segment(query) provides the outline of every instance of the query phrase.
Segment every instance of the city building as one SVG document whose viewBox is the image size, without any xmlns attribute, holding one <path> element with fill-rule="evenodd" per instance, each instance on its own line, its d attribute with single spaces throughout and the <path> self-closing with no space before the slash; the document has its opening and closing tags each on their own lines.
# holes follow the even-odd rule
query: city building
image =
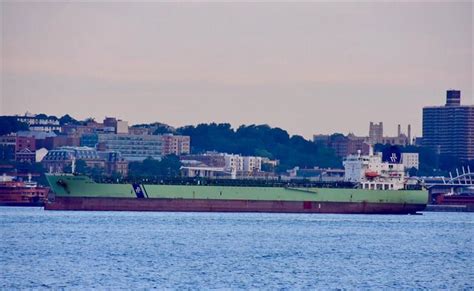
<svg viewBox="0 0 474 291">
<path fill-rule="evenodd" d="M 368 143 L 372 145 L 379 144 L 385 144 L 405 146 L 412 144 L 411 137 L 411 125 L 409 124 L 407 128 L 407 132 L 406 134 L 402 132 L 400 123 L 398 126 L 397 136 L 384 136 L 383 126 L 383 122 L 380 122 L 377 124 L 371 121 L 369 127 L 369 132 Z"/>
<path fill-rule="evenodd" d="M 43 140 L 44 140 L 49 137 L 54 137 L 58 135 L 53 132 L 47 132 L 37 131 L 33 131 L 29 130 L 31 131 L 20 131 L 16 133 L 17 136 L 32 137 L 36 140 L 36 143 L 39 148 L 38 142 L 40 142 Z"/>
<path fill-rule="evenodd" d="M 263 159 L 262 157 L 262 165 L 265 164 L 269 165 L 273 167 L 277 167 L 280 163 L 280 161 L 278 160 L 272 160 L 268 158 L 264 157 Z"/>
<path fill-rule="evenodd" d="M 132 126 L 128 128 L 128 130 L 129 134 L 138 135 L 145 135 L 149 134 L 150 129 L 146 127 Z"/>
<path fill-rule="evenodd" d="M 105 127 L 103 123 L 99 123 L 92 119 L 86 122 L 86 127 L 90 128 L 91 129 L 93 133 L 115 133 L 115 129 L 112 125 L 112 127 Z"/>
<path fill-rule="evenodd" d="M 432 148 L 439 154 L 456 158 L 461 161 L 474 160 L 474 105 L 461 105 L 461 91 L 455 90 L 448 90 L 446 96 L 446 104 L 443 106 L 431 106 L 423 108 L 423 145 Z"/>
<path fill-rule="evenodd" d="M 34 163 L 36 160 L 36 153 L 35 155 L 36 148 L 35 137 L 17 136 L 16 137 L 15 159 L 18 162 L 23 162 Z"/>
<path fill-rule="evenodd" d="M 95 129 L 96 128 L 85 125 L 70 124 L 66 124 L 62 126 L 62 133 L 68 135 L 81 136 L 84 134 L 90 134 L 95 132 Z"/>
<path fill-rule="evenodd" d="M 407 134 L 401 132 L 401 125 L 398 125 L 398 132 L 397 136 L 389 137 L 391 136 L 384 136 L 384 127 L 383 122 L 375 123 L 370 121 L 369 128 L 369 136 L 357 136 L 351 133 L 347 135 L 340 134 L 324 135 L 313 135 L 313 141 L 317 144 L 322 144 L 334 150 L 337 157 L 344 157 L 355 154 L 359 151 L 364 155 L 369 154 L 369 145 L 382 144 L 398 145 L 403 146 L 411 145 L 411 125 L 408 125 Z"/>
<path fill-rule="evenodd" d="M 188 162 L 196 164 L 202 164 L 206 165 L 210 167 L 215 167 L 224 168 L 226 164 L 225 161 L 224 155 L 216 152 L 207 152 L 203 154 L 194 154 L 190 155 L 180 156 L 180 159 L 182 163 Z"/>
<path fill-rule="evenodd" d="M 406 170 L 413 169 L 411 168 L 419 169 L 419 154 L 417 153 L 401 153 L 401 157 L 402 163 L 404 166 Z"/>
<path fill-rule="evenodd" d="M 142 135 L 120 134 L 97 134 L 97 149 L 100 151 L 113 151 L 120 152 L 123 158 L 128 161 L 142 161 L 149 157 L 160 160 L 163 154 L 162 147 L 162 137 L 158 135 Z M 85 144 L 84 140 L 81 144 Z"/>
<path fill-rule="evenodd" d="M 16 152 L 15 155 L 15 161 L 23 163 L 35 163 L 36 161 L 36 155 L 35 151 L 31 151 L 30 149 L 26 148 Z"/>
<path fill-rule="evenodd" d="M 0 161 L 11 161 L 15 160 L 16 146 L 17 142 L 16 141 L 16 136 L 14 135 L 7 135 L 3 136 L 0 136 Z"/>
<path fill-rule="evenodd" d="M 36 160 L 35 156 L 36 146 L 35 138 L 30 136 L 19 136 L 16 134 L 11 134 L 13 135 L 0 136 L 0 160 L 8 161 L 27 162 L 34 163 Z"/>
<path fill-rule="evenodd" d="M 243 157 L 239 155 L 231 154 L 223 154 L 224 156 L 225 164 L 224 169 L 229 172 L 233 173 L 234 175 L 239 171 L 243 171 Z"/>
<path fill-rule="evenodd" d="M 27 113 L 23 116 L 15 116 L 17 120 L 17 121 L 22 122 L 28 124 L 30 130 L 47 132 L 56 131 L 60 132 L 61 131 L 61 127 L 58 119 L 54 117 L 50 117 L 43 115 L 31 115 Z"/>
<path fill-rule="evenodd" d="M 165 155 L 175 154 L 176 155 L 185 155 L 190 153 L 190 137 L 188 136 L 183 136 L 168 134 L 163 134 L 165 135 L 161 135 L 162 145 L 162 154 Z"/>
<path fill-rule="evenodd" d="M 49 151 L 46 155 L 45 155 L 41 162 L 45 168 L 50 172 L 60 173 L 64 171 L 65 168 L 72 165 L 73 160 L 77 161 L 82 160 L 86 163 L 87 167 L 93 168 L 97 167 L 103 169 L 106 174 L 110 175 L 114 173 L 118 173 L 124 176 L 128 175 L 128 163 L 122 159 L 119 153 L 113 152 L 98 152 L 96 149 L 87 147 L 63 147 Z"/>
<path fill-rule="evenodd" d="M 163 135 L 133 134 L 127 134 L 123 133 L 115 134 L 107 134 L 93 133 L 82 135 L 79 142 L 81 146 L 94 147 L 101 151 L 113 151 L 120 152 L 123 158 L 129 161 L 140 161 L 150 157 L 157 159 L 161 159 L 162 156 L 172 154 L 179 155 L 185 155 L 190 153 L 190 136 L 178 136 L 169 134 Z"/>
<path fill-rule="evenodd" d="M 349 145 L 348 147 L 349 142 L 349 138 L 341 134 L 333 134 L 335 135 L 331 135 L 329 140 L 327 146 L 334 150 L 335 155 L 339 157 L 344 157 L 348 155 L 349 149 L 348 151 Z"/>
<path fill-rule="evenodd" d="M 117 123 L 117 119 L 114 117 L 105 117 L 105 119 L 103 121 L 103 125 L 106 127 L 113 127 L 115 128 Z"/>
<path fill-rule="evenodd" d="M 115 174 L 119 174 L 125 177 L 128 176 L 128 162 L 124 160 L 119 152 L 111 151 L 107 151 L 103 152 L 98 152 L 100 159 L 105 161 L 105 172 L 110 175 Z"/>
<path fill-rule="evenodd" d="M 40 148 L 36 150 L 36 156 L 35 158 L 36 162 L 41 162 L 46 155 L 47 155 L 48 151 L 46 148 Z"/>
<path fill-rule="evenodd" d="M 372 145 L 379 144 L 377 143 L 382 143 L 383 137 L 383 122 L 380 122 L 377 124 L 373 122 L 370 122 L 369 129 L 369 143 Z"/>
<path fill-rule="evenodd" d="M 229 177 L 230 175 L 231 174 L 225 172 L 224 168 L 220 167 L 197 166 L 196 166 L 182 166 L 180 170 L 183 177 L 196 178 L 194 177 L 208 178 Z"/>
<path fill-rule="evenodd" d="M 242 171 L 247 172 L 257 172 L 261 171 L 262 165 L 262 158 L 260 157 L 249 156 L 246 156 L 242 157 Z"/>
<path fill-rule="evenodd" d="M 82 146 L 96 148 L 99 142 L 99 138 L 97 133 L 89 133 L 87 134 L 83 134 L 80 138 L 80 146 Z"/>
<path fill-rule="evenodd" d="M 272 165 L 278 165 L 278 161 L 265 160 L 264 158 L 252 156 L 243 156 L 235 154 L 231 154 L 214 152 L 208 152 L 198 155 L 189 155 L 181 156 L 180 158 L 183 165 L 183 172 L 188 178 L 198 174 L 202 177 L 213 176 L 232 178 L 264 178 L 268 176 L 262 173 L 262 165 L 265 161 Z M 205 172 L 209 170 L 210 172 Z"/>
<path fill-rule="evenodd" d="M 364 153 L 368 153 L 369 149 L 369 145 L 368 145 L 366 137 L 358 137 L 352 134 L 345 136 L 341 134 L 335 134 L 330 136 L 326 145 L 334 150 L 336 156 L 340 157 L 344 157 L 353 154 L 358 153 L 356 152 L 361 151 Z"/>
<path fill-rule="evenodd" d="M 80 138 L 79 136 L 71 135 L 56 135 L 58 136 L 46 137 L 46 138 L 42 140 L 38 140 L 38 146 L 46 148 L 47 150 L 51 150 L 57 148 L 66 146 L 70 146 L 75 147 L 80 146 Z"/>
<path fill-rule="evenodd" d="M 350 154 L 354 154 L 360 151 L 365 154 L 365 153 L 369 153 L 369 149 L 370 147 L 368 142 L 367 137 L 359 137 L 355 135 L 351 133 L 347 135 L 348 140 L 347 145 L 347 154 L 343 156 L 346 156 Z"/>
<path fill-rule="evenodd" d="M 128 134 L 129 132 L 128 122 L 123 120 L 117 119 L 114 117 L 106 117 L 103 122 L 104 127 L 111 128 L 113 128 L 114 133 L 119 134 Z"/>
<path fill-rule="evenodd" d="M 84 147 L 63 147 L 51 150 L 50 150 L 42 160 L 43 167 L 49 172 L 60 173 L 64 171 L 64 168 L 71 165 L 73 160 L 83 160 L 88 167 L 99 167 L 103 168 L 105 165 L 104 161 L 100 160 L 99 156 L 94 148 Z"/>
<path fill-rule="evenodd" d="M 36 150 L 36 141 L 34 137 L 24 136 L 18 136 L 18 134 L 15 138 L 16 140 L 16 144 L 15 151 L 18 152 L 19 152 L 26 149 L 33 152 Z"/>
<path fill-rule="evenodd" d="M 129 126 L 128 125 L 128 121 L 117 120 L 116 129 L 116 133 L 119 134 L 126 134 L 130 133 L 128 131 Z"/>
</svg>

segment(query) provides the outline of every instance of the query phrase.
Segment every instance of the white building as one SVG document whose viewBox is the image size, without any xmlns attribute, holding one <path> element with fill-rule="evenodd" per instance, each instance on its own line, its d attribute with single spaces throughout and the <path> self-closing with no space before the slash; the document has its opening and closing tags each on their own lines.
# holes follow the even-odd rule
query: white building
<svg viewBox="0 0 474 291">
<path fill-rule="evenodd" d="M 406 171 L 412 168 L 420 169 L 419 168 L 419 154 L 417 153 L 402 153 L 401 156 L 403 166 L 404 165 Z"/>
<path fill-rule="evenodd" d="M 224 154 L 225 166 L 225 170 L 232 173 L 236 173 L 238 171 L 242 171 L 243 169 L 243 157 L 239 155 L 229 154 Z"/>
<path fill-rule="evenodd" d="M 116 133 L 119 134 L 128 134 L 129 132 L 128 121 L 117 120 L 116 129 Z"/>
<path fill-rule="evenodd" d="M 214 178 L 227 175 L 227 174 L 224 170 L 224 168 L 218 167 L 196 166 L 182 166 L 180 170 L 183 176 L 188 177 L 194 178 L 195 177 L 210 178 Z"/>
<path fill-rule="evenodd" d="M 35 153 L 36 157 L 35 156 L 36 162 L 41 162 L 46 155 L 48 154 L 48 150 L 45 148 L 40 148 L 42 149 L 37 149 Z"/>
<path fill-rule="evenodd" d="M 262 163 L 262 158 L 260 157 L 248 156 L 244 156 L 243 159 L 243 171 L 250 172 L 257 171 L 261 171 Z"/>
<path fill-rule="evenodd" d="M 262 157 L 248 156 L 243 156 L 232 154 L 224 154 L 225 166 L 225 170 L 232 173 L 241 172 L 248 172 L 261 171 L 262 163 Z"/>
</svg>

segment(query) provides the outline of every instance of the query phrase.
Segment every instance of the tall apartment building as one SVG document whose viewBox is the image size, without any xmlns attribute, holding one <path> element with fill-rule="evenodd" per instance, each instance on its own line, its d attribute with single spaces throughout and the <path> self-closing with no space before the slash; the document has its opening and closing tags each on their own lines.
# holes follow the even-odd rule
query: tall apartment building
<svg viewBox="0 0 474 291">
<path fill-rule="evenodd" d="M 165 134 L 161 136 L 162 142 L 162 154 L 165 155 L 175 154 L 176 155 L 182 155 L 189 154 L 190 152 L 190 137 L 188 136 L 180 136 L 169 134 Z"/>
<path fill-rule="evenodd" d="M 461 161 L 474 160 L 474 105 L 461 105 L 461 91 L 455 90 L 447 90 L 446 103 L 444 106 L 431 106 L 423 108 L 423 145 L 432 148 L 440 154 L 451 156 L 460 159 Z"/>
</svg>

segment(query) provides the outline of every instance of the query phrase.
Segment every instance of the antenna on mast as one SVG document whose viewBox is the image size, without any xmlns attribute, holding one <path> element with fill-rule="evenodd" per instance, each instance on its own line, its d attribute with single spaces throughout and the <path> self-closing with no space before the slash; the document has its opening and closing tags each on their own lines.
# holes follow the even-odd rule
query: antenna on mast
<svg viewBox="0 0 474 291">
<path fill-rule="evenodd" d="M 73 175 L 75 172 L 76 164 L 76 160 L 74 156 L 72 159 L 71 171 Z"/>
</svg>

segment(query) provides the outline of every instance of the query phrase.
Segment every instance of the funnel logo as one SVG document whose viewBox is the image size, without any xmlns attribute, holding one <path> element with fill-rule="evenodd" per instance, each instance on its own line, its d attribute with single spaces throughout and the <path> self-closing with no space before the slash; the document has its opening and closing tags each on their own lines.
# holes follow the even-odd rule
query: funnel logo
<svg viewBox="0 0 474 291">
<path fill-rule="evenodd" d="M 145 196 L 140 185 L 141 184 L 136 184 L 135 182 L 132 186 L 135 193 L 138 199 L 139 198 L 145 198 Z"/>
<path fill-rule="evenodd" d="M 390 157 L 390 161 L 393 163 L 396 163 L 398 160 L 397 154 L 396 153 L 392 153 Z"/>
<path fill-rule="evenodd" d="M 394 164 L 396 164 L 401 162 L 401 152 L 398 146 L 390 146 L 385 148 L 382 151 L 382 161 Z"/>
</svg>

